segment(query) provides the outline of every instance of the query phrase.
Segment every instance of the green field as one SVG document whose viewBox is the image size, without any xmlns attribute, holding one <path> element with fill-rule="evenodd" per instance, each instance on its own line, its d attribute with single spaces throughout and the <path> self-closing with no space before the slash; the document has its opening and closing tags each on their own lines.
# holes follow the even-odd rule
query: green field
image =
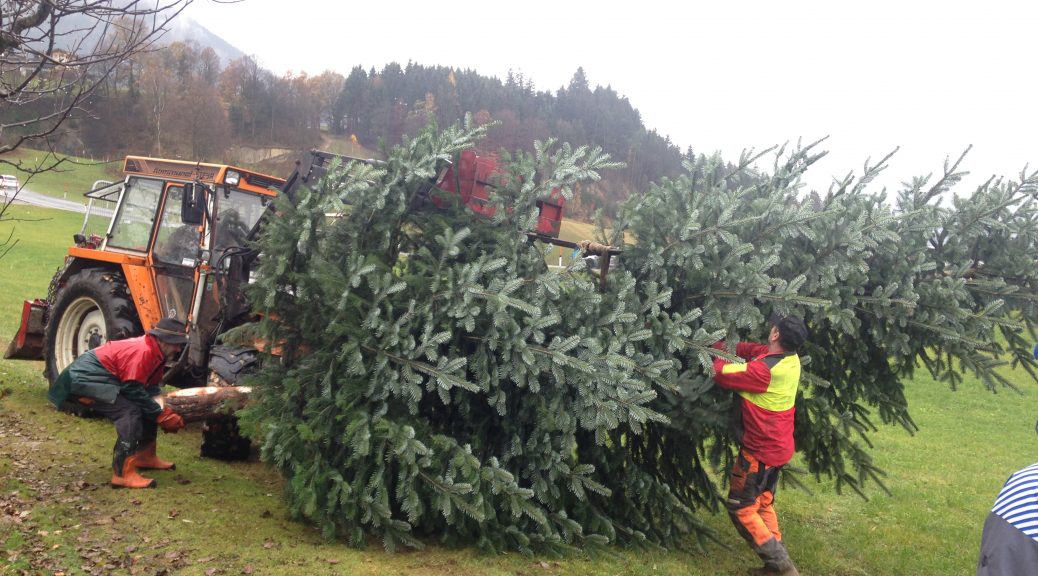
<svg viewBox="0 0 1038 576">
<path fill-rule="evenodd" d="M 0 172 L 17 176 L 20 183 L 36 193 L 77 201 L 83 201 L 82 194 L 92 189 L 93 184 L 98 180 L 116 181 L 122 179 L 122 157 L 108 160 L 83 158 L 60 155 L 49 155 L 45 152 L 24 148 L 20 148 L 4 155 L 4 160 L 14 163 L 20 162 L 24 167 L 33 167 L 41 165 L 50 166 L 59 160 L 63 161 L 53 169 L 31 176 L 24 170 L 19 170 L 7 165 L 0 165 Z"/>
<path fill-rule="evenodd" d="M 179 462 L 176 472 L 156 472 L 158 490 L 118 491 L 107 488 L 113 430 L 106 421 L 82 420 L 58 413 L 47 406 L 40 362 L 0 361 L 0 574 L 65 572 L 116 574 L 244 574 L 557 575 L 695 575 L 740 574 L 758 562 L 723 516 L 707 517 L 729 549 L 714 544 L 699 552 L 668 552 L 619 549 L 603 556 L 529 557 L 513 554 L 487 556 L 474 549 L 447 549 L 430 540 L 425 550 L 386 554 L 375 540 L 365 551 L 322 540 L 312 527 L 289 520 L 280 497 L 280 479 L 260 462 L 229 464 L 197 458 L 201 432 L 197 423 L 178 435 L 160 437 L 160 453 Z M 889 496 L 873 486 L 866 501 L 851 493 L 836 495 L 832 481 L 803 478 L 812 493 L 781 488 L 777 506 L 789 549 L 805 575 L 959 575 L 973 572 L 984 519 L 1007 474 L 1038 460 L 1038 437 L 1034 432 L 1038 388 L 1018 371 L 1008 373 L 1024 392 L 991 394 L 969 377 L 956 393 L 922 375 L 909 383 L 907 395 L 921 431 L 912 437 L 902 429 L 885 427 L 873 436 L 876 462 L 888 472 Z M 0 345 L 4 346 L 17 325 L 21 299 L 45 295 L 48 282 L 83 218 L 79 215 L 19 206 L 11 208 L 18 245 L 0 261 Z M 566 231 L 571 239 L 592 238 L 589 228 Z M 12 221 L 0 222 L 0 237 L 7 238 Z"/>
</svg>

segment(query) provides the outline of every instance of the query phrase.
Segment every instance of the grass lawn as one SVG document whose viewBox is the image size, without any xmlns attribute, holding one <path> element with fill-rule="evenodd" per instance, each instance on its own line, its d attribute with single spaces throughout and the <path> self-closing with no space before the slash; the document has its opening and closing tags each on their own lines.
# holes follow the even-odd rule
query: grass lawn
<svg viewBox="0 0 1038 576">
<path fill-rule="evenodd" d="M 160 488 L 146 491 L 111 490 L 107 486 L 114 431 L 106 421 L 79 419 L 55 412 L 46 402 L 40 362 L 0 361 L 0 574 L 65 572 L 111 574 L 244 574 L 555 575 L 739 575 L 758 562 L 723 516 L 706 517 L 729 549 L 712 544 L 703 552 L 664 552 L 617 549 L 603 556 L 529 557 L 513 554 L 490 556 L 473 549 L 448 549 L 431 540 L 425 550 L 386 554 L 375 540 L 365 551 L 322 540 L 312 527 L 289 519 L 281 499 L 281 479 L 261 462 L 225 463 L 197 458 L 201 431 L 196 423 L 180 434 L 160 436 L 160 454 L 178 462 L 177 471 L 152 473 Z M 1021 370 L 1008 373 L 1024 392 L 990 393 L 970 378 L 955 393 L 921 373 L 908 384 L 907 394 L 921 431 L 913 437 L 900 428 L 885 427 L 872 436 L 877 463 L 888 472 L 889 496 L 873 486 L 866 501 L 853 494 L 836 495 L 831 480 L 805 481 L 813 493 L 780 488 L 777 507 L 789 549 L 805 575 L 959 575 L 973 572 L 984 518 L 1007 475 L 1038 460 L 1038 436 L 1034 435 L 1038 389 Z M 18 206 L 12 209 L 19 244 L 0 261 L 0 346 L 5 346 L 17 325 L 21 299 L 45 295 L 48 282 L 82 220 L 75 214 Z M 0 222 L 0 237 L 6 237 L 11 222 Z M 585 230 L 576 230 L 574 239 L 594 237 Z"/>
<path fill-rule="evenodd" d="M 319 149 L 355 158 L 366 159 L 384 159 L 382 153 L 376 149 L 368 148 L 346 136 L 338 136 L 328 132 L 322 132 L 322 141 Z"/>
<path fill-rule="evenodd" d="M 7 254 L 0 259 L 0 339 L 5 341 L 12 336 L 20 321 L 21 302 L 26 299 L 45 298 L 50 280 L 57 268 L 61 266 L 68 247 L 73 244 L 72 235 L 80 231 L 84 215 L 71 212 L 47 209 L 23 205 L 11 205 L 0 221 L 0 243 L 12 236 L 13 246 Z"/>
<path fill-rule="evenodd" d="M 7 165 L 0 165 L 0 172 L 17 176 L 20 183 L 34 192 L 54 197 L 85 202 L 81 195 L 91 189 L 96 180 L 106 180 L 111 181 L 122 180 L 122 157 L 106 160 L 57 155 L 48 156 L 47 152 L 24 148 L 20 148 L 4 155 L 4 160 L 21 163 L 26 166 L 51 165 L 59 158 L 65 161 L 56 168 L 30 177 L 26 172 Z"/>
</svg>

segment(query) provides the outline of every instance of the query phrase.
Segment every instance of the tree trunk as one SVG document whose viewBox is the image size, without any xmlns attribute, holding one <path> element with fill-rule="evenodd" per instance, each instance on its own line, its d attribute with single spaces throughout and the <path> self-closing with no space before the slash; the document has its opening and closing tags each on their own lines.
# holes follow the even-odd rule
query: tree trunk
<svg viewBox="0 0 1038 576">
<path fill-rule="evenodd" d="M 209 386 L 183 389 L 164 395 L 164 404 L 183 417 L 186 422 L 201 421 L 215 415 L 233 412 L 244 406 L 251 391 L 251 387 L 239 386 L 230 386 L 224 387 Z"/>
</svg>

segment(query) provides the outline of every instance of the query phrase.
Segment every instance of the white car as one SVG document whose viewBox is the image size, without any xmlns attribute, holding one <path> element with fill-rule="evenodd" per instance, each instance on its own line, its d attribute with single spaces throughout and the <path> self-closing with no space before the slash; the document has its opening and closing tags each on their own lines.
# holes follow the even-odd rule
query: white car
<svg viewBox="0 0 1038 576">
<path fill-rule="evenodd" d="M 18 179 L 12 175 L 2 175 L 0 178 L 0 189 L 4 190 L 17 191 L 19 187 Z"/>
</svg>

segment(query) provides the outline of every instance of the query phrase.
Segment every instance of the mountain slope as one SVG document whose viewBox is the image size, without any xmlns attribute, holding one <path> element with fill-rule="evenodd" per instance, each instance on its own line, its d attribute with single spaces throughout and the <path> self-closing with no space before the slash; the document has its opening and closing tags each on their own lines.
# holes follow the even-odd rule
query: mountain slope
<svg viewBox="0 0 1038 576">
<path fill-rule="evenodd" d="M 160 41 L 164 44 L 176 42 L 194 43 L 201 47 L 211 47 L 220 59 L 221 66 L 226 66 L 228 62 L 235 60 L 245 55 L 243 52 L 190 17 L 182 15 L 173 20 L 169 30 Z"/>
</svg>

